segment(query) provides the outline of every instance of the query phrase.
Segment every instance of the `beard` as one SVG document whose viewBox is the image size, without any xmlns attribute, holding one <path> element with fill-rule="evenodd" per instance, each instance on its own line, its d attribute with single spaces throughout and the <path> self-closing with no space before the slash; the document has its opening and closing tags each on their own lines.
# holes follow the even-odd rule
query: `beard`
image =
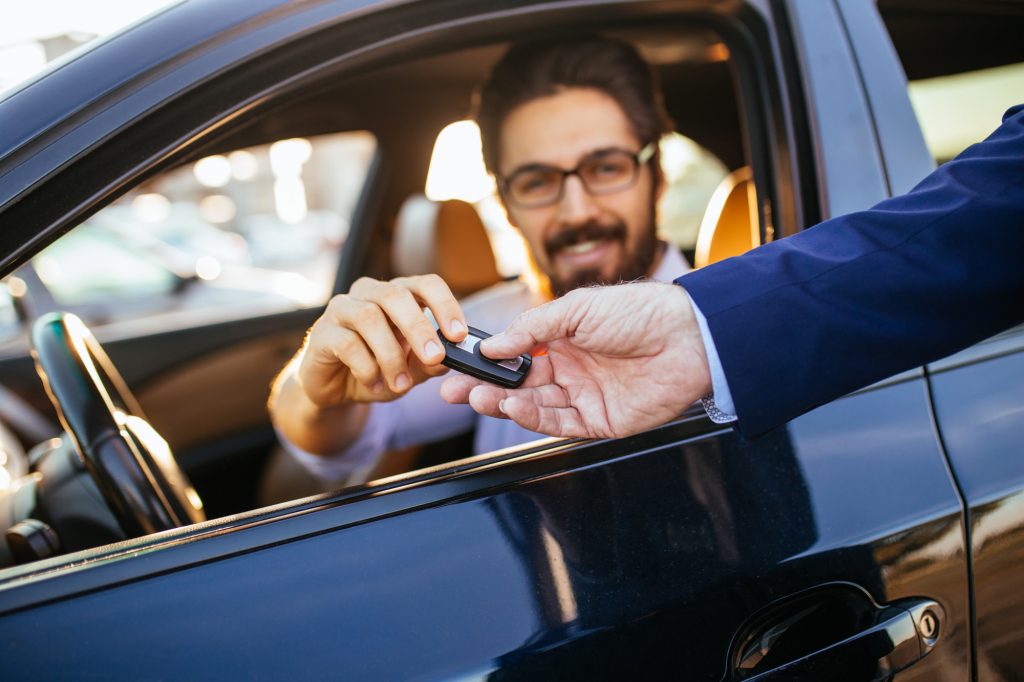
<svg viewBox="0 0 1024 682">
<path fill-rule="evenodd" d="M 554 273 L 547 273 L 553 296 L 559 297 L 577 288 L 586 286 L 615 284 L 639 279 L 648 276 L 657 252 L 658 241 L 656 235 L 656 226 L 652 223 L 631 246 L 626 242 L 627 228 L 621 220 L 614 223 L 603 225 L 592 222 L 560 232 L 545 241 L 544 247 L 549 259 L 553 261 L 558 251 L 565 247 L 588 241 L 618 240 L 622 248 L 623 260 L 616 271 L 609 276 L 604 274 L 601 267 L 577 271 L 564 278 L 557 277 Z"/>
</svg>

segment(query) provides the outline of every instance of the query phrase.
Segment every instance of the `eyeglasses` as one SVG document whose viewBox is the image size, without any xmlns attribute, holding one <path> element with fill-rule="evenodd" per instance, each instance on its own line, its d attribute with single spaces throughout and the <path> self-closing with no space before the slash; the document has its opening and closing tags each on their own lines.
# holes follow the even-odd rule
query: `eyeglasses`
<svg viewBox="0 0 1024 682">
<path fill-rule="evenodd" d="M 507 201 L 521 208 L 537 208 L 552 205 L 560 201 L 563 195 L 565 180 L 574 175 L 579 178 L 586 191 L 592 195 L 604 195 L 624 190 L 634 185 L 639 176 L 639 169 L 653 157 L 657 143 L 651 142 L 635 153 L 620 149 L 607 149 L 594 152 L 584 157 L 575 168 L 569 170 L 538 164 L 522 167 L 506 178 L 499 179 L 500 190 Z"/>
</svg>

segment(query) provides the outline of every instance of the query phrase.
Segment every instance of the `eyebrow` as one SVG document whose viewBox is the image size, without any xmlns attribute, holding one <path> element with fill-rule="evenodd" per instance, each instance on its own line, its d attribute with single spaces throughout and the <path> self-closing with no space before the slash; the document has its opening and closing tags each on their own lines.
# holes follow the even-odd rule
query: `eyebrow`
<svg viewBox="0 0 1024 682">
<path fill-rule="evenodd" d="M 538 170 L 542 171 L 553 170 L 564 172 L 572 169 L 567 169 L 551 164 L 547 164 L 539 162 L 533 162 L 521 165 L 517 167 L 503 177 L 507 179 L 526 171 L 533 171 Z M 576 167 L 586 158 L 605 155 L 614 152 L 621 152 L 634 153 L 629 150 L 622 147 L 612 146 L 595 149 L 586 153 L 579 157 L 576 162 Z"/>
</svg>

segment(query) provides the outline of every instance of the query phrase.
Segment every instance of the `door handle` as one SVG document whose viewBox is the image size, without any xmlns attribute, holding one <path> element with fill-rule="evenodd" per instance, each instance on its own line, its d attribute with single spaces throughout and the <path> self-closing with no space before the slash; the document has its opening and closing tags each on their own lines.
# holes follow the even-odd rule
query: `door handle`
<svg viewBox="0 0 1024 682">
<path fill-rule="evenodd" d="M 852 601 L 848 593 L 839 599 L 832 592 L 821 602 L 810 596 L 772 611 L 772 617 L 759 619 L 732 660 L 731 670 L 726 679 L 738 681 L 778 682 L 784 680 L 820 680 L 862 682 L 890 679 L 894 674 L 911 666 L 929 653 L 940 637 L 944 612 L 938 603 L 929 599 L 906 600 L 879 607 L 864 594 Z M 839 637 L 823 642 L 821 633 L 829 631 L 831 620 L 844 621 L 843 627 L 831 628 Z"/>
</svg>

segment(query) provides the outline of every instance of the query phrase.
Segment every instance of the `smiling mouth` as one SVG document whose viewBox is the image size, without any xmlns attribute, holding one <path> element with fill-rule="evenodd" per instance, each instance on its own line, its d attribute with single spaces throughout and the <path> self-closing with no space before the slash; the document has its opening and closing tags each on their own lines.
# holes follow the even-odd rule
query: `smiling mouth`
<svg viewBox="0 0 1024 682">
<path fill-rule="evenodd" d="M 616 247 L 621 242 L 613 238 L 606 237 L 589 239 L 570 245 L 564 246 L 553 255 L 553 259 L 563 271 L 575 273 L 590 272 L 597 273 L 615 265 L 617 259 L 614 255 Z"/>
<path fill-rule="evenodd" d="M 608 240 L 600 239 L 602 240 L 588 240 L 576 244 L 563 247 L 562 252 L 574 255 L 579 255 L 587 253 L 597 248 Z"/>
<path fill-rule="evenodd" d="M 570 229 L 554 236 L 548 240 L 545 246 L 549 256 L 553 258 L 559 255 L 581 256 L 610 243 L 616 241 L 625 241 L 625 226 L 620 224 L 604 225 L 591 223 L 574 229 Z"/>
</svg>

